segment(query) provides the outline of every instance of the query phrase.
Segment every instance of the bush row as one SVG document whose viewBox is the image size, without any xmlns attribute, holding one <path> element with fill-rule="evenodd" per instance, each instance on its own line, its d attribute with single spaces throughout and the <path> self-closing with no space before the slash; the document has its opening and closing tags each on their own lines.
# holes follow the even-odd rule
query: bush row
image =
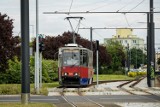
<svg viewBox="0 0 160 107">
<path fill-rule="evenodd" d="M 129 73 L 128 71 L 128 76 L 131 77 L 142 76 L 144 76 L 148 73 L 144 71 L 142 72 L 134 72 L 130 71 Z"/>
<path fill-rule="evenodd" d="M 0 78 L 0 84 L 13 83 L 21 83 L 21 62 L 17 59 L 19 58 L 15 57 L 14 58 L 13 60 L 10 60 L 8 61 L 9 67 L 10 68 L 5 71 L 7 72 L 1 73 Z M 42 81 L 46 83 L 47 82 L 52 82 L 56 80 L 58 80 L 58 66 L 57 61 L 49 60 L 43 60 L 42 63 Z M 34 65 L 35 61 L 34 57 L 30 57 L 30 83 L 34 83 L 34 77 L 35 69 Z"/>
</svg>

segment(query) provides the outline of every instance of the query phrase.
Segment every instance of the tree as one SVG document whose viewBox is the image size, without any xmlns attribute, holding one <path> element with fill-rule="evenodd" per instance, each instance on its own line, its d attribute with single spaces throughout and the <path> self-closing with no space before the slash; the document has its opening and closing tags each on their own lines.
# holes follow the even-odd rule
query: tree
<svg viewBox="0 0 160 107">
<path fill-rule="evenodd" d="M 134 48 L 133 47 L 130 51 L 130 56 L 131 54 L 130 58 L 131 56 L 131 65 L 135 66 L 134 67 L 134 68 L 138 68 L 142 65 L 140 64 L 146 64 L 147 57 L 146 54 L 143 53 L 143 50 Z"/>
<path fill-rule="evenodd" d="M 5 72 L 8 67 L 8 60 L 13 58 L 13 56 L 15 56 L 17 52 L 14 51 L 17 49 L 17 45 L 19 42 L 17 38 L 12 36 L 13 24 L 13 19 L 10 19 L 6 14 L 2 15 L 0 12 L 0 72 Z"/>
<path fill-rule="evenodd" d="M 107 48 L 108 52 L 112 59 L 111 58 L 111 63 L 109 67 L 114 71 L 117 71 L 122 69 L 125 65 L 125 54 L 123 50 L 123 47 L 120 42 L 116 41 L 108 40 L 106 46 L 106 50 Z"/>
<path fill-rule="evenodd" d="M 71 32 L 67 31 L 69 32 L 65 32 L 61 35 L 55 36 L 46 36 L 43 41 L 44 41 L 45 46 L 45 50 L 42 52 L 43 56 L 43 58 L 48 59 L 58 59 L 58 48 L 61 47 L 65 46 L 65 44 L 72 43 L 73 43 L 72 36 L 73 38 L 72 32 Z M 100 45 L 99 50 L 99 54 L 100 58 L 99 59 L 100 65 L 106 65 L 110 64 L 110 59 L 111 59 L 106 50 L 105 47 Z M 81 37 L 80 36 L 79 34 L 75 34 L 76 38 L 76 43 L 86 48 L 90 49 L 90 44 L 92 44 L 88 40 Z M 95 47 L 96 45 L 94 41 L 93 44 L 93 51 L 94 55 L 93 53 L 94 59 L 94 65 L 96 65 L 96 53 L 95 55 L 96 51 Z M 35 41 L 34 39 L 33 47 L 35 50 Z"/>
</svg>

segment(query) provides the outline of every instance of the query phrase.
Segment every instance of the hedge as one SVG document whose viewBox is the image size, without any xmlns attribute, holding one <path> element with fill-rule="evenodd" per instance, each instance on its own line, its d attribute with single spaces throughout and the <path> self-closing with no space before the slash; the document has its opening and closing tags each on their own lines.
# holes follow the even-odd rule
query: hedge
<svg viewBox="0 0 160 107">
<path fill-rule="evenodd" d="M 21 83 L 21 63 L 16 56 L 15 58 L 14 56 L 13 60 L 8 60 L 9 67 L 10 68 L 6 70 L 6 72 L 0 74 L 0 84 L 12 83 L 16 83 L 17 84 Z M 47 60 L 43 59 L 42 62 L 42 81 L 46 83 L 56 81 L 54 80 L 58 80 L 58 65 L 57 63 L 59 62 L 51 60 Z M 34 64 L 35 62 L 34 57 L 30 57 L 30 83 L 34 83 L 34 75 L 35 69 Z"/>
</svg>

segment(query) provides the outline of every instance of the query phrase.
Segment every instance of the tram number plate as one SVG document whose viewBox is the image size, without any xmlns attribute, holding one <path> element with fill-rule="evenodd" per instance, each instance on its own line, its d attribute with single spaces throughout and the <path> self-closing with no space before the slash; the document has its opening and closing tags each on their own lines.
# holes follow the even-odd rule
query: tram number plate
<svg viewBox="0 0 160 107">
<path fill-rule="evenodd" d="M 73 73 L 69 73 L 70 76 L 74 74 Z"/>
</svg>

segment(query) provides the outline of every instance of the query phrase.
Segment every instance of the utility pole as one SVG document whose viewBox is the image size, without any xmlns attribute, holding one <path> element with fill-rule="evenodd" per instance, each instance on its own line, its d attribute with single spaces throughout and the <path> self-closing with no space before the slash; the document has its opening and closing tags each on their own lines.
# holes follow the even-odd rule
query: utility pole
<svg viewBox="0 0 160 107">
<path fill-rule="evenodd" d="M 97 65 L 97 89 L 98 87 L 99 81 L 98 83 L 99 79 L 98 81 L 99 69 L 99 42 L 100 41 L 96 40 L 96 55 L 97 61 L 96 59 Z"/>
<path fill-rule="evenodd" d="M 38 0 L 36 0 L 36 48 L 35 59 L 36 57 L 35 62 L 35 68 L 36 66 L 35 71 L 35 88 L 36 94 L 39 94 L 39 64 L 40 66 L 39 61 L 40 63 L 39 58 L 39 34 L 38 36 L 39 32 L 39 18 L 38 14 L 39 16 L 38 12 L 39 14 L 38 7 Z"/>
<path fill-rule="evenodd" d="M 129 43 L 127 43 L 127 61 L 128 73 L 130 70 L 130 54 Z"/>
<path fill-rule="evenodd" d="M 155 45 L 154 47 L 155 43 L 154 30 L 154 20 L 153 22 L 154 18 L 153 14 L 154 15 L 153 9 L 154 11 L 153 4 L 153 0 L 150 0 L 150 26 L 149 27 L 150 31 L 148 32 L 150 32 L 149 37 L 150 35 L 149 39 L 150 37 L 149 42 L 150 40 L 149 44 L 150 42 L 150 57 L 152 57 L 148 59 L 150 59 L 149 64 L 150 62 L 149 66 L 150 64 L 150 71 L 151 75 L 150 76 L 152 75 L 152 77 L 149 77 L 154 80 L 151 82 L 151 87 L 155 86 L 154 85 L 154 81 L 155 77 L 154 79 L 155 71 Z"/>
<path fill-rule="evenodd" d="M 22 79 L 21 86 L 21 103 L 24 104 L 28 104 L 30 97 L 30 78 L 29 63 L 29 57 L 30 59 L 29 54 L 29 0 L 21 0 L 21 34 L 22 42 L 21 40 L 22 48 L 22 76 L 21 81 Z"/>
<path fill-rule="evenodd" d="M 92 37 L 92 30 L 93 30 L 91 26 L 90 28 L 90 39 L 91 45 L 91 49 L 93 52 L 93 48 Z"/>
<path fill-rule="evenodd" d="M 150 57 L 151 59 L 150 54 L 150 35 L 149 37 L 150 33 L 150 27 L 149 29 L 150 21 L 149 19 L 150 15 L 148 12 L 147 15 L 147 29 L 148 27 L 147 32 L 147 81 L 148 87 L 151 87 L 150 78 Z"/>
</svg>

